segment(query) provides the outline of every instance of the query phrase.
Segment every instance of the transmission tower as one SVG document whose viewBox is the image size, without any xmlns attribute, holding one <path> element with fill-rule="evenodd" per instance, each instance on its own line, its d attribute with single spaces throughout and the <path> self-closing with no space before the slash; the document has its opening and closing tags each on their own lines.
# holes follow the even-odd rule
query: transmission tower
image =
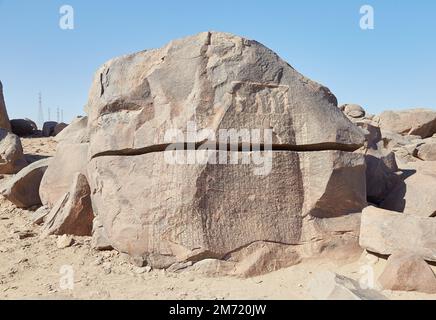
<svg viewBox="0 0 436 320">
<path fill-rule="evenodd" d="M 60 120 L 60 111 L 58 106 L 57 109 L 57 120 L 56 120 L 59 124 Z"/>
<path fill-rule="evenodd" d="M 51 121 L 51 112 L 50 108 L 47 109 L 48 113 L 48 121 Z"/>
<path fill-rule="evenodd" d="M 64 122 L 64 111 L 65 110 L 61 109 L 61 122 Z"/>
<path fill-rule="evenodd" d="M 38 116 L 38 124 L 41 129 L 44 123 L 44 116 L 42 104 L 42 96 L 41 92 L 39 92 L 39 96 L 38 103 L 39 101 Z"/>
</svg>

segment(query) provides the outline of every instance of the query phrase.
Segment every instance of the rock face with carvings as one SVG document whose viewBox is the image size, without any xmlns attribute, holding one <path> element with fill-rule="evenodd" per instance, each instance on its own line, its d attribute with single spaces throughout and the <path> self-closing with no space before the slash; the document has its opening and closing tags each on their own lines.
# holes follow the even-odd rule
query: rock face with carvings
<svg viewBox="0 0 436 320">
<path fill-rule="evenodd" d="M 302 76 L 273 52 L 259 43 L 228 34 L 207 32 L 191 37 L 174 41 L 161 49 L 146 51 L 112 60 L 101 67 L 96 74 L 87 103 L 89 143 L 87 171 L 90 186 L 93 209 L 111 245 L 119 251 L 130 254 L 137 262 L 155 267 L 166 267 L 177 262 L 186 261 L 196 262 L 205 259 L 228 259 L 229 254 L 254 243 L 263 241 L 289 246 L 288 250 L 266 247 L 273 252 L 285 253 L 294 264 L 303 257 L 343 247 L 352 250 L 358 250 L 357 240 L 360 218 L 357 214 L 366 206 L 365 164 L 363 155 L 352 152 L 364 145 L 363 131 L 351 123 L 337 106 L 337 99 L 328 89 Z M 254 148 L 251 152 L 216 153 L 217 144 L 226 150 L 239 144 Z M 207 141 L 208 151 L 195 151 L 199 144 Z M 184 150 L 170 151 L 169 144 L 181 145 Z M 260 151 L 262 145 L 272 145 L 274 151 Z M 261 273 L 258 269 L 244 274 Z M 276 253 L 262 253 L 267 257 Z"/>
</svg>

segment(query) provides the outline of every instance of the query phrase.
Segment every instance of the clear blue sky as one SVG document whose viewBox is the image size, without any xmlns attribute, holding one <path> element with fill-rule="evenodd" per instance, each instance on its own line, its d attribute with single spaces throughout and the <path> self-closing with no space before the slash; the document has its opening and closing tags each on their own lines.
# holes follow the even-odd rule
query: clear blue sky
<svg viewBox="0 0 436 320">
<path fill-rule="evenodd" d="M 209 30 L 229 32 L 257 40 L 275 51 L 303 74 L 329 87 L 336 95 L 341 103 L 352 102 L 361 104 L 374 114 L 386 109 L 398 109 L 412 107 L 436 107 L 436 1 L 430 0 L 281 0 L 260 1 L 256 0 L 224 0 L 214 1 L 186 0 L 182 1 L 86 0 L 0 0 L 0 78 L 4 85 L 6 101 L 10 118 L 28 117 L 37 120 L 38 92 L 42 90 L 45 115 L 49 106 L 54 120 L 56 107 L 63 107 L 65 122 L 83 112 L 92 78 L 96 69 L 107 60 L 116 56 L 149 48 L 160 47 L 172 39 Z M 72 5 L 75 10 L 75 30 L 67 31 L 59 29 L 59 8 L 64 4 Z M 373 5 L 375 12 L 375 30 L 363 31 L 359 28 L 360 7 L 365 4 Z"/>
</svg>

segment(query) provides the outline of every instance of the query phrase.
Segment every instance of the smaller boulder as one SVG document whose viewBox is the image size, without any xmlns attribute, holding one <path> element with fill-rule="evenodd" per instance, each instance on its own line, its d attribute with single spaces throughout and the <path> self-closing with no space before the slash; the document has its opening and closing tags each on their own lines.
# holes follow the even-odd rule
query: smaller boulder
<svg viewBox="0 0 436 320">
<path fill-rule="evenodd" d="M 18 136 L 10 133 L 4 129 L 0 129 L 0 174 L 16 174 L 28 164 L 25 159 L 21 142 Z"/>
<path fill-rule="evenodd" d="M 436 139 L 432 138 L 431 140 L 433 141 L 426 143 L 425 143 L 417 147 L 417 149 L 416 156 L 420 159 L 426 161 L 436 161 Z"/>
<path fill-rule="evenodd" d="M 26 167 L 11 179 L 7 183 L 0 192 L 3 196 L 20 208 L 29 208 L 36 205 L 41 205 L 41 200 L 39 194 L 39 189 L 42 178 L 49 164 L 50 159 L 44 159 L 33 163 Z"/>
<path fill-rule="evenodd" d="M 38 129 L 37 128 L 36 124 L 32 121 L 27 119 L 14 119 L 10 121 L 12 133 L 20 137 L 23 137 L 30 136 L 36 133 Z"/>
<path fill-rule="evenodd" d="M 64 195 L 53 208 L 47 217 L 43 229 L 43 236 L 54 235 L 64 235 L 64 234 L 80 236 L 91 236 L 94 217 L 92 209 L 90 194 L 90 189 L 86 177 L 82 174 L 78 173 L 75 177 L 69 192 Z"/>
<path fill-rule="evenodd" d="M 71 236 L 67 235 L 63 235 L 57 238 L 57 245 L 58 249 L 64 249 L 70 247 L 74 244 L 74 240 Z"/>
<path fill-rule="evenodd" d="M 45 138 L 46 137 L 54 136 L 55 129 L 58 124 L 57 122 L 52 121 L 48 121 L 43 124 L 42 134 Z"/>
<path fill-rule="evenodd" d="M 67 127 L 68 127 L 68 124 L 64 123 L 58 123 L 55 127 L 53 132 L 53 136 L 56 136 L 61 132 Z"/>
<path fill-rule="evenodd" d="M 363 108 L 362 106 L 355 104 L 345 104 L 340 107 L 340 109 L 344 112 L 347 117 L 355 119 L 364 118 L 366 114 L 366 112 Z"/>
<path fill-rule="evenodd" d="M 384 255 L 390 255 L 399 252 L 409 252 L 419 256 L 428 261 L 436 262 L 436 219 L 432 218 L 424 218 L 410 214 L 403 214 L 385 210 L 370 206 L 363 210 L 361 222 L 360 240 L 360 246 L 368 251 Z"/>
<path fill-rule="evenodd" d="M 383 272 L 378 281 L 384 289 L 396 291 L 414 291 L 432 294 L 436 294 L 436 277 L 429 265 L 420 257 L 412 254 L 408 254 L 398 253 L 399 254 L 394 254 L 389 257 L 388 262 Z"/>
</svg>

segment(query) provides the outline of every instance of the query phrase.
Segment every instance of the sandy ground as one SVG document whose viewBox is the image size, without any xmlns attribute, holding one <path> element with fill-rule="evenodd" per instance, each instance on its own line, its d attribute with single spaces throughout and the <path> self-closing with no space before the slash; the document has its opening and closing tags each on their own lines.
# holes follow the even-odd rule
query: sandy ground
<svg viewBox="0 0 436 320">
<path fill-rule="evenodd" d="M 330 270 L 357 280 L 361 278 L 360 272 L 363 262 L 373 266 L 375 279 L 380 274 L 386 261 L 365 255 L 358 261 L 341 265 L 337 265 L 330 261 L 311 261 L 259 277 L 248 279 L 222 278 L 207 278 L 191 273 L 171 273 L 160 270 L 145 271 L 131 265 L 126 257 L 114 251 L 98 252 L 91 249 L 90 238 L 74 237 L 75 243 L 70 247 L 59 249 L 57 245 L 57 237 L 39 238 L 40 227 L 31 224 L 30 216 L 31 212 L 17 208 L 5 199 L 0 198 L 0 299 L 175 299 L 180 300 L 189 299 L 214 299 L 218 300 L 237 299 L 297 299 L 312 299 L 308 285 L 314 274 L 320 271 Z M 33 156 L 49 156 L 54 154 L 56 144 L 52 139 L 37 138 L 35 139 L 23 139 L 23 145 L 26 153 Z M 390 299 L 436 299 L 436 295 L 384 291 L 383 294 Z M 65 276 L 69 279 L 70 288 L 65 287 Z"/>
</svg>

